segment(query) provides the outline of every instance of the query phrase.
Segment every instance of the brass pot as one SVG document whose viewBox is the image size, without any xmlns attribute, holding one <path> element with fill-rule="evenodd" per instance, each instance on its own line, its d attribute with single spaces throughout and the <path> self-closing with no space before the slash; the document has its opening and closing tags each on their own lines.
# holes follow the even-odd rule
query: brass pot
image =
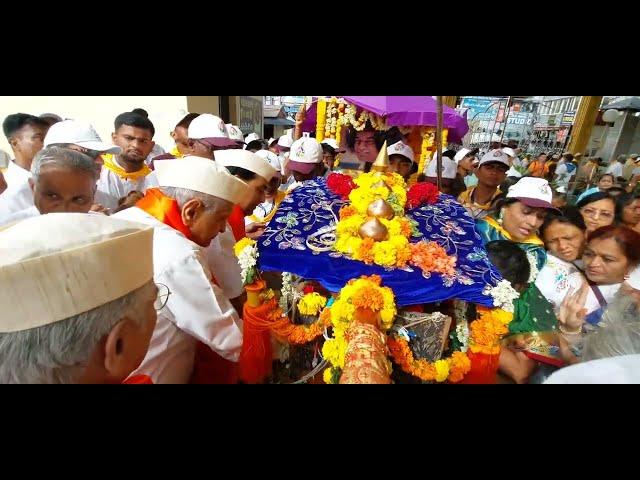
<svg viewBox="0 0 640 480">
<path fill-rule="evenodd" d="M 378 199 L 370 204 L 367 210 L 367 214 L 372 217 L 383 218 L 390 220 L 395 217 L 395 213 L 392 207 L 386 201 L 382 199 Z"/>
<path fill-rule="evenodd" d="M 359 234 L 361 238 L 370 238 L 375 241 L 383 241 L 389 239 L 389 233 L 387 228 L 379 219 L 374 217 L 365 222 L 359 229 Z"/>
</svg>

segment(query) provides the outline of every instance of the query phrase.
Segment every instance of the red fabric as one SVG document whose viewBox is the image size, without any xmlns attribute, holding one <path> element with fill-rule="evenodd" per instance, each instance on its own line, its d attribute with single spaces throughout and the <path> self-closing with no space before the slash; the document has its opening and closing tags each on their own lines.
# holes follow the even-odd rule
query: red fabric
<svg viewBox="0 0 640 480">
<path fill-rule="evenodd" d="M 208 346 L 201 342 L 197 342 L 194 366 L 190 384 L 234 384 L 238 383 L 238 364 L 227 360 L 216 353 Z"/>
<path fill-rule="evenodd" d="M 229 225 L 231 226 L 234 237 L 236 241 L 239 241 L 245 237 L 246 237 L 245 222 L 245 216 L 243 210 L 237 205 L 235 205 L 231 214 L 228 220 Z"/>
<path fill-rule="evenodd" d="M 424 313 L 424 309 L 421 303 L 418 305 L 413 305 L 405 307 L 403 308 L 406 310 L 412 312 L 420 313 Z"/>
<path fill-rule="evenodd" d="M 183 223 L 180 209 L 175 199 L 173 199 L 165 195 L 157 188 L 151 188 L 146 191 L 145 196 L 136 203 L 136 207 L 143 210 L 165 224 L 182 233 L 187 239 L 191 240 L 191 233 L 188 227 Z"/>
<path fill-rule="evenodd" d="M 137 376 L 130 377 L 121 383 L 124 384 L 153 384 L 152 380 L 149 376 L 145 375 L 135 375 Z"/>
</svg>

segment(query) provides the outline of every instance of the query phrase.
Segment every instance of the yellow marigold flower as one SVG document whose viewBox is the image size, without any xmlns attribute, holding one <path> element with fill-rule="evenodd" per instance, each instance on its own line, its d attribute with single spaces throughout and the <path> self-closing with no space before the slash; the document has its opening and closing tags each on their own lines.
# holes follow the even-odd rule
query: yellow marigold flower
<svg viewBox="0 0 640 480">
<path fill-rule="evenodd" d="M 442 382 L 446 380 L 449 374 L 449 363 L 445 360 L 437 360 L 434 365 L 436 370 L 436 376 L 435 378 L 437 382 Z"/>
<path fill-rule="evenodd" d="M 382 244 L 387 242 L 382 242 L 375 245 L 374 250 L 374 262 L 379 265 L 384 266 L 394 266 L 396 261 L 395 256 L 395 250 L 391 247 Z"/>
<path fill-rule="evenodd" d="M 325 297 L 316 292 L 311 293 L 307 294 L 299 301 L 298 305 L 298 309 L 301 315 L 315 315 L 325 306 L 327 301 Z"/>
</svg>

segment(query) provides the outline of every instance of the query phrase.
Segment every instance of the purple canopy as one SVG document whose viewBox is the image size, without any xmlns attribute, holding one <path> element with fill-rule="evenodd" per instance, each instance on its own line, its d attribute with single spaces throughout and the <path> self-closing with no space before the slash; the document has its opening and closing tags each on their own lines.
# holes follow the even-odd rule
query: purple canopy
<svg viewBox="0 0 640 480">
<path fill-rule="evenodd" d="M 386 121 L 389 126 L 426 126 L 435 127 L 437 123 L 437 101 L 429 96 L 344 96 L 344 100 L 372 113 L 386 117 Z M 458 114 L 456 110 L 443 104 L 443 126 L 449 129 L 448 141 L 460 144 L 462 139 L 469 129 L 466 117 Z M 316 121 L 316 103 L 308 110 L 302 130 L 308 131 L 314 128 Z"/>
</svg>

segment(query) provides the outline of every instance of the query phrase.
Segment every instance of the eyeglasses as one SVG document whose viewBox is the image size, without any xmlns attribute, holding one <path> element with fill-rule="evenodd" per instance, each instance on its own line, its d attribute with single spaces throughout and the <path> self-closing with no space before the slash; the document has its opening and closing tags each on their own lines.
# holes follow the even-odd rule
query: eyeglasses
<svg viewBox="0 0 640 480">
<path fill-rule="evenodd" d="M 582 214 L 590 218 L 594 218 L 601 217 L 604 219 L 609 219 L 614 217 L 614 213 L 610 211 L 597 210 L 589 208 L 585 208 L 582 210 Z"/>
<path fill-rule="evenodd" d="M 154 302 L 154 307 L 158 313 L 165 307 L 171 292 L 167 285 L 157 283 L 156 285 L 158 289 L 156 300 Z"/>
</svg>

